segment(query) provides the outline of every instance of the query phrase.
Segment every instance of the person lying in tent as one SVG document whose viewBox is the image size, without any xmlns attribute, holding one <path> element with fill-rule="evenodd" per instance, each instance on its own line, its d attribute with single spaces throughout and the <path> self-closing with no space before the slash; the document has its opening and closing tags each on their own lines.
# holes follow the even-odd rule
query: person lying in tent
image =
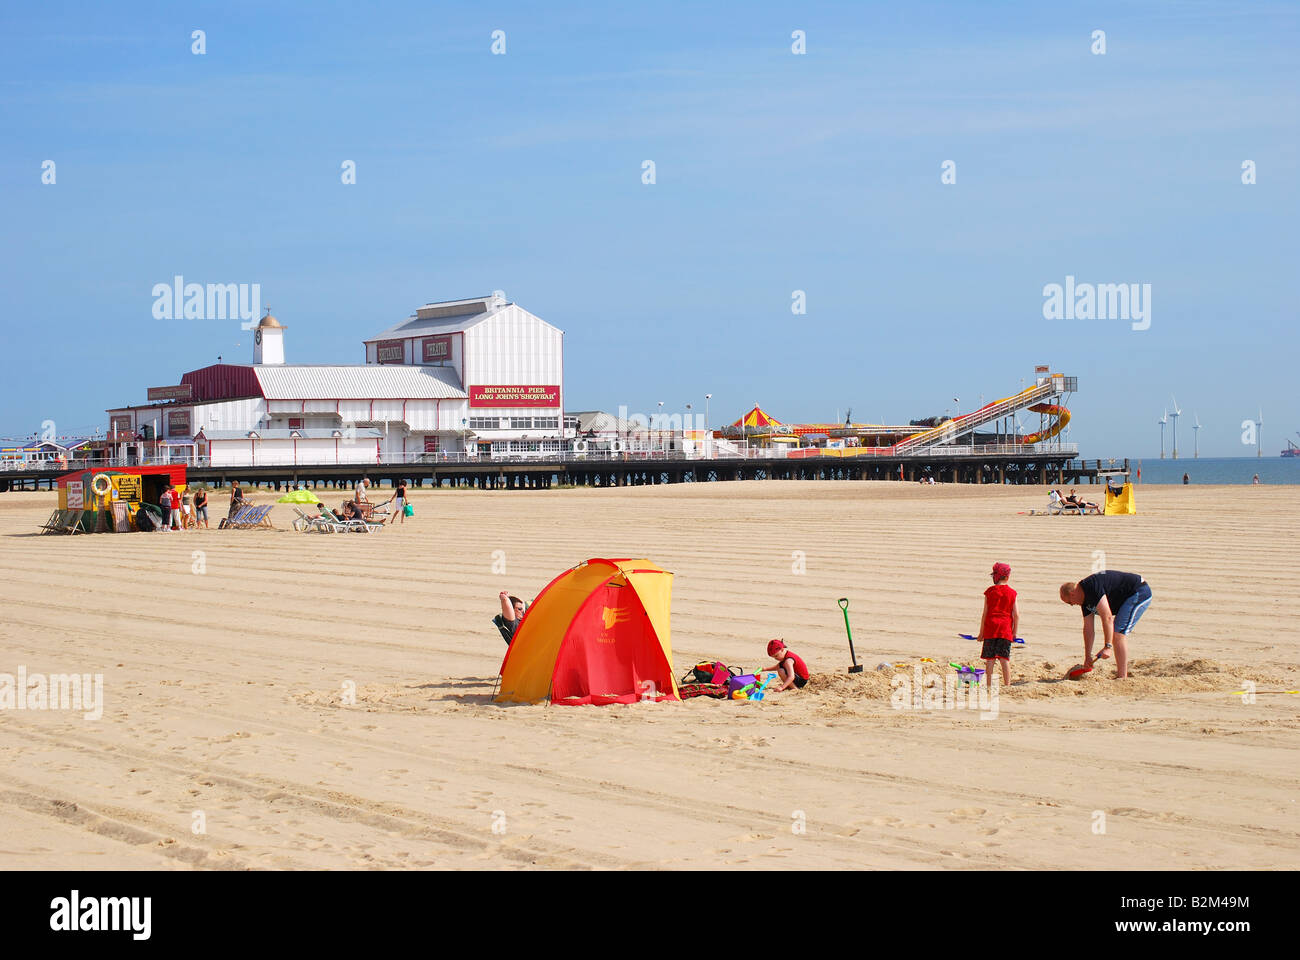
<svg viewBox="0 0 1300 960">
<path fill-rule="evenodd" d="M 500 591 L 499 596 L 502 612 L 492 619 L 508 646 L 512 643 L 515 633 L 527 610 L 527 605 L 519 598 L 510 594 L 506 591 Z"/>
<path fill-rule="evenodd" d="M 768 692 L 780 692 L 792 688 L 801 689 L 809 682 L 810 675 L 807 665 L 799 656 L 785 646 L 782 639 L 772 639 L 767 646 L 767 654 L 776 661 L 775 666 L 766 668 L 777 672 L 780 685 L 769 688 Z"/>
</svg>

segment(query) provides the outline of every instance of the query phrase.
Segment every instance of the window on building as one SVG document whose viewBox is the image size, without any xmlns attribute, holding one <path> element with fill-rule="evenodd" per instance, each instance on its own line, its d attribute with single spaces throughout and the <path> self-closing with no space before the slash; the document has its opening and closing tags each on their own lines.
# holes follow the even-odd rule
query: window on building
<svg viewBox="0 0 1300 960">
<path fill-rule="evenodd" d="M 533 425 L 533 420 L 529 417 L 512 417 L 510 420 L 510 429 L 532 429 Z"/>
<path fill-rule="evenodd" d="M 559 429 L 559 418 L 550 418 L 540 417 L 533 419 L 533 429 L 544 430 L 552 430 Z"/>
<path fill-rule="evenodd" d="M 577 417 L 572 417 L 566 416 L 564 419 L 564 428 L 567 430 L 577 430 L 579 426 L 579 422 Z"/>
<path fill-rule="evenodd" d="M 478 417 L 469 419 L 469 425 L 470 429 L 479 430 L 493 430 L 501 428 L 500 418 L 494 417 Z"/>
</svg>

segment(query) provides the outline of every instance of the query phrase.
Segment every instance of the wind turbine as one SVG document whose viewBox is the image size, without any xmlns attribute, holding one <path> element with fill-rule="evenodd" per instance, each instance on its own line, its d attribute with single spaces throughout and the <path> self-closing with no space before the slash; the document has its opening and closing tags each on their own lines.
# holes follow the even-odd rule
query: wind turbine
<svg viewBox="0 0 1300 960">
<path fill-rule="evenodd" d="M 1173 418 L 1172 431 L 1172 440 L 1173 442 L 1172 459 L 1178 459 L 1177 436 L 1176 431 L 1177 419 L 1181 414 L 1181 409 L 1179 409 L 1176 402 L 1176 397 L 1170 396 L 1173 401 L 1173 412 L 1169 415 Z"/>
<path fill-rule="evenodd" d="M 1165 459 L 1165 454 L 1164 436 L 1165 432 L 1164 429 L 1168 421 L 1168 414 L 1167 410 L 1162 413 L 1162 418 L 1158 420 L 1161 430 L 1161 448 L 1160 459 Z"/>
<path fill-rule="evenodd" d="M 1198 415 L 1194 413 L 1194 423 L 1193 427 L 1194 435 L 1194 459 L 1199 459 L 1199 434 L 1198 432 L 1202 425 L 1200 424 Z"/>
</svg>

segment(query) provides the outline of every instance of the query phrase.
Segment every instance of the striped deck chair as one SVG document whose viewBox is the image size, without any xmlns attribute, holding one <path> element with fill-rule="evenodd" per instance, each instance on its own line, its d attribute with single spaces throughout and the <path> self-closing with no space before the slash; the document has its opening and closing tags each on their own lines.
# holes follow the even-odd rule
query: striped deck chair
<svg viewBox="0 0 1300 960">
<path fill-rule="evenodd" d="M 83 533 L 87 532 L 83 524 L 84 516 L 84 512 L 80 510 L 67 510 L 64 525 L 60 527 L 58 532 L 70 534 Z"/>
<path fill-rule="evenodd" d="M 53 511 L 50 517 L 41 527 L 41 534 L 47 534 L 58 531 L 64 523 L 64 516 L 66 511 L 57 509 Z"/>
<path fill-rule="evenodd" d="M 242 513 L 235 518 L 232 525 L 239 529 L 252 529 L 261 527 L 272 528 L 268 515 L 274 504 L 258 506 L 250 506 L 247 511 Z"/>
<path fill-rule="evenodd" d="M 240 528 L 244 525 L 244 521 L 256 508 L 250 505 L 246 505 L 238 509 L 234 515 L 222 519 L 219 523 L 219 529 L 234 528 Z"/>
</svg>

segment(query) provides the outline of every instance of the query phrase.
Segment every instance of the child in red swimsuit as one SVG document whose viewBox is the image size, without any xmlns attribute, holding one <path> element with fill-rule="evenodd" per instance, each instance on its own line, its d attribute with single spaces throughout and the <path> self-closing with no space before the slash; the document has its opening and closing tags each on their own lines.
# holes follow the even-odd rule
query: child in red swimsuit
<svg viewBox="0 0 1300 960">
<path fill-rule="evenodd" d="M 986 661 L 986 677 L 992 678 L 995 662 L 1000 662 L 1003 685 L 1010 683 L 1009 660 L 1012 642 L 1018 632 L 1019 618 L 1017 592 L 1007 585 L 1011 570 L 1008 564 L 999 562 L 994 564 L 991 574 L 994 584 L 986 589 L 980 630 L 976 638 L 982 642 L 981 657 Z"/>
</svg>

